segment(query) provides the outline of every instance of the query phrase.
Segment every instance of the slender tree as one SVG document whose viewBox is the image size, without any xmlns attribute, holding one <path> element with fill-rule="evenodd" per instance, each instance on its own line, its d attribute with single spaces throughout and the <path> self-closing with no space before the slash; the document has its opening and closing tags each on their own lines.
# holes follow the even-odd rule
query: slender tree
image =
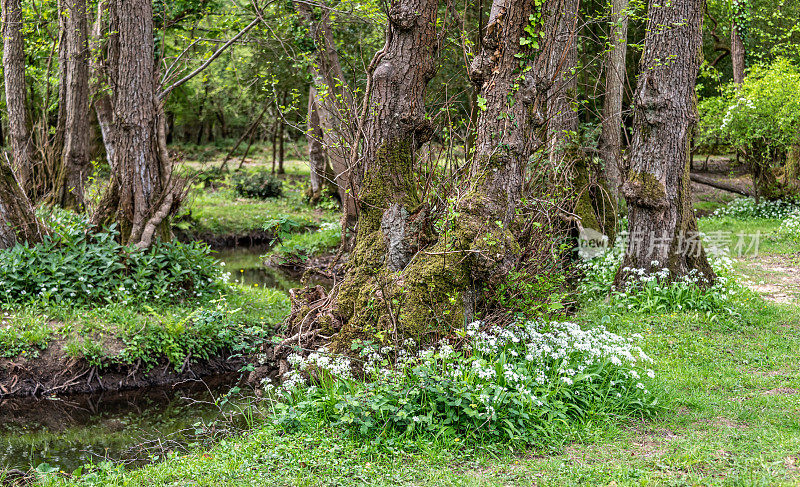
<svg viewBox="0 0 800 487">
<path fill-rule="evenodd" d="M 732 0 L 733 15 L 734 17 L 731 28 L 731 53 L 733 72 L 733 78 L 736 85 L 741 85 L 745 77 L 745 49 L 743 39 L 745 25 L 743 25 L 742 20 L 746 15 L 746 11 L 748 7 L 746 0 Z"/>
<path fill-rule="evenodd" d="M 88 25 L 86 0 L 61 0 L 60 14 L 63 18 L 64 33 L 62 39 L 64 46 L 64 63 L 61 68 L 64 89 L 61 95 L 60 103 L 63 108 L 64 120 L 64 141 L 61 165 L 55 191 L 55 202 L 65 208 L 84 209 L 84 185 L 91 169 L 90 158 L 90 129 Z"/>
<path fill-rule="evenodd" d="M 21 187 L 11 167 L 4 161 L 0 159 L 0 250 L 12 247 L 19 242 L 35 243 L 41 241 L 47 230 L 41 225 L 35 215 L 33 206 Z"/>
<path fill-rule="evenodd" d="M 308 123 L 306 136 L 308 141 L 310 176 L 309 200 L 312 205 L 318 203 L 325 189 L 332 186 L 335 192 L 337 190 L 324 148 L 324 132 L 320 120 L 319 107 L 321 103 L 315 85 L 311 84 L 309 88 Z"/>
<path fill-rule="evenodd" d="M 25 63 L 24 41 L 22 31 L 23 18 L 21 0 L 2 0 L 3 65 L 7 111 L 8 115 L 8 129 L 14 168 L 22 188 L 27 192 L 32 191 L 34 183 L 34 145 L 30 130 L 30 117 L 26 100 Z"/>
<path fill-rule="evenodd" d="M 626 65 L 628 18 L 627 10 L 629 0 L 611 0 L 611 25 L 609 35 L 609 42 L 610 46 L 606 58 L 604 101 L 602 116 L 602 130 L 599 145 L 599 151 L 605 165 L 605 172 L 607 185 L 615 200 L 618 200 L 619 188 L 622 183 L 621 173 L 623 168 L 622 149 L 622 129 L 623 125 L 622 114 L 624 89 L 626 78 Z"/>
<path fill-rule="evenodd" d="M 709 284 L 715 278 L 700 241 L 692 205 L 689 172 L 690 135 L 698 117 L 696 103 L 695 84 L 702 57 L 703 0 L 674 0 L 668 4 L 651 0 L 648 12 L 648 23 L 635 100 L 634 129 L 630 158 L 631 168 L 622 190 L 629 207 L 629 244 L 616 280 L 618 285 L 624 285 L 634 269 L 642 269 L 649 275 L 666 267 L 673 279 L 696 271 Z"/>
</svg>

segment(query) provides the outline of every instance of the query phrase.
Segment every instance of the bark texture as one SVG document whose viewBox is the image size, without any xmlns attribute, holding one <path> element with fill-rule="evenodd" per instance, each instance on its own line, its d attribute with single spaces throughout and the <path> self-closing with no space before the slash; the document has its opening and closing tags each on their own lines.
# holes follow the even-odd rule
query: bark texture
<svg viewBox="0 0 800 487">
<path fill-rule="evenodd" d="M 329 22 L 329 12 L 326 2 L 320 2 L 316 8 L 306 1 L 294 1 L 295 9 L 305 20 L 315 44 L 314 58 L 315 64 L 311 69 L 312 82 L 315 86 L 317 100 L 316 107 L 322 131 L 321 143 L 329 162 L 342 204 L 344 216 L 343 225 L 345 229 L 351 228 L 356 222 L 358 213 L 356 197 L 358 190 L 351 154 L 356 143 L 358 128 L 358 116 L 354 101 L 345 79 Z"/>
<path fill-rule="evenodd" d="M 98 1 L 90 42 L 91 55 L 90 62 L 91 77 L 90 92 L 95 113 L 100 129 L 107 160 L 110 165 L 114 163 L 113 113 L 110 94 L 108 74 L 105 59 L 107 48 L 104 39 L 108 26 L 108 11 L 111 0 Z"/>
<path fill-rule="evenodd" d="M 335 192 L 337 188 L 333 180 L 333 176 L 329 166 L 323 141 L 324 139 L 324 131 L 320 121 L 320 112 L 319 108 L 321 101 L 315 86 L 312 84 L 309 88 L 308 122 L 306 138 L 308 142 L 309 154 L 310 178 L 310 187 L 308 196 L 311 204 L 317 204 L 322 196 L 324 190 L 332 185 Z"/>
<path fill-rule="evenodd" d="M 546 29 L 548 56 L 548 77 L 552 83 L 548 95 L 547 111 L 548 125 L 548 150 L 551 166 L 557 169 L 571 164 L 574 159 L 570 149 L 576 145 L 576 137 L 578 129 L 578 116 L 574 106 L 577 88 L 577 29 L 579 0 L 550 0 L 550 5 L 547 10 Z"/>
<path fill-rule="evenodd" d="M 61 165 L 56 187 L 55 202 L 65 208 L 83 210 L 84 202 L 85 182 L 91 170 L 90 157 L 90 132 L 89 71 L 88 25 L 86 0 L 61 0 L 61 12 L 64 29 L 62 40 L 64 44 L 64 63 L 61 68 L 64 87 L 61 100 L 64 116 L 64 142 Z"/>
<path fill-rule="evenodd" d="M 731 55 L 733 71 L 733 77 L 734 81 L 738 86 L 743 83 L 745 75 L 745 49 L 742 36 L 741 28 L 734 19 L 731 30 Z M 746 8 L 746 5 L 740 0 L 733 0 L 734 15 L 738 9 Z"/>
<path fill-rule="evenodd" d="M 648 13 L 648 27 L 635 100 L 634 131 L 631 152 L 631 169 L 621 191 L 628 202 L 630 235 L 629 244 L 617 280 L 617 285 L 624 285 L 632 269 L 643 269 L 649 274 L 667 268 L 672 278 L 687 275 L 695 269 L 708 283 L 713 282 L 714 276 L 697 233 L 697 224 L 692 207 L 689 171 L 690 135 L 698 117 L 696 105 L 695 84 L 702 57 L 703 0 L 676 0 L 669 4 L 651 0 Z"/>
<path fill-rule="evenodd" d="M 30 130 L 30 118 L 26 102 L 25 64 L 24 41 L 22 33 L 23 18 L 21 0 L 2 0 L 3 65 L 7 111 L 8 117 L 8 131 L 13 160 L 14 169 L 20 184 L 26 193 L 31 191 L 34 183 L 34 146 Z"/>
<path fill-rule="evenodd" d="M 619 189 L 622 183 L 621 176 L 623 172 L 622 145 L 622 132 L 623 122 L 622 118 L 623 98 L 626 75 L 626 67 L 628 16 L 626 11 L 628 7 L 628 0 L 611 0 L 611 27 L 609 35 L 610 47 L 606 60 L 605 87 L 601 137 L 599 144 L 600 153 L 605 165 L 606 182 L 615 200 L 619 199 Z"/>
<path fill-rule="evenodd" d="M 167 217 L 179 202 L 171 176 L 172 168 L 159 143 L 163 138 L 164 123 L 158 118 L 161 112 L 156 93 L 152 9 L 150 0 L 116 0 L 111 4 L 110 19 L 112 34 L 110 39 L 108 64 L 112 93 L 113 120 L 112 133 L 114 147 L 111 165 L 113 169 L 112 180 L 95 217 L 95 222 L 113 220 L 118 223 L 122 241 L 145 247 L 150 245 L 154 236 L 168 238 L 170 234 Z"/>
<path fill-rule="evenodd" d="M 5 161 L 0 161 L 0 250 L 10 248 L 20 242 L 25 242 L 33 244 L 41 241 L 46 232 L 35 216 L 33 205 L 22 190 L 11 167 L 7 165 Z"/>
</svg>

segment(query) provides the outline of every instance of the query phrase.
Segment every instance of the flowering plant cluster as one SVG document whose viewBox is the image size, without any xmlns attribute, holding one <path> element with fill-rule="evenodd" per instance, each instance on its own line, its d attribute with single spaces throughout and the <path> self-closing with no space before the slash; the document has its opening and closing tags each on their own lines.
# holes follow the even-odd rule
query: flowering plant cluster
<svg viewBox="0 0 800 487">
<path fill-rule="evenodd" d="M 207 245 L 201 243 L 183 244 L 177 242 L 157 243 L 147 251 L 121 245 L 116 240 L 117 232 L 114 227 L 98 232 L 87 230 L 88 223 L 85 217 L 61 210 L 39 214 L 51 230 L 51 235 L 45 237 L 42 243 L 32 246 L 21 244 L 0 252 L 0 301 L 5 305 L 32 303 L 128 303 L 154 301 L 174 301 L 216 295 L 224 279 L 223 271 L 212 256 Z"/>
<path fill-rule="evenodd" d="M 472 323 L 452 337 L 418 353 L 407 352 L 414 344 L 408 341 L 399 351 L 391 346 L 364 345 L 360 352 L 360 360 L 330 356 L 324 349 L 306 358 L 292 356 L 292 368 L 279 388 L 268 384 L 267 389 L 285 400 L 279 402 L 278 423 L 294 427 L 322 422 L 345 428 L 358 435 L 387 438 L 406 435 L 447 436 L 477 442 L 503 442 L 545 446 L 559 441 L 586 420 L 610 416 L 650 413 L 658 403 L 648 384 L 656 374 L 646 366 L 652 360 L 629 338 L 619 337 L 601 326 L 587 330 L 574 323 L 530 321 L 503 327 Z M 351 366 L 355 363 L 366 380 L 354 379 Z"/>
<path fill-rule="evenodd" d="M 800 208 L 797 201 L 783 200 L 764 200 L 757 204 L 753 198 L 738 198 L 734 200 L 726 206 L 716 210 L 711 216 L 716 218 L 727 217 L 742 219 L 785 219 Z"/>
<path fill-rule="evenodd" d="M 771 237 L 775 240 L 790 240 L 795 242 L 800 240 L 800 209 L 793 212 L 784 219 L 779 227 Z"/>
<path fill-rule="evenodd" d="M 702 313 L 711 319 L 715 319 L 721 316 L 736 316 L 734 300 L 743 289 L 731 276 L 732 260 L 728 255 L 728 249 L 723 247 L 711 247 L 707 249 L 710 262 L 718 277 L 712 286 L 702 285 L 703 277 L 695 270 L 684 276 L 677 277 L 671 276 L 668 269 L 663 268 L 655 272 L 648 273 L 643 269 L 626 268 L 627 280 L 619 289 L 613 286 L 614 280 L 622 260 L 623 252 L 620 245 L 593 259 L 584 262 L 580 265 L 584 276 L 580 286 L 580 294 L 586 299 L 608 299 L 611 306 L 623 311 L 633 311 L 652 314 L 661 314 L 680 311 L 694 311 Z M 653 266 L 659 266 L 658 262 L 653 262 Z"/>
</svg>

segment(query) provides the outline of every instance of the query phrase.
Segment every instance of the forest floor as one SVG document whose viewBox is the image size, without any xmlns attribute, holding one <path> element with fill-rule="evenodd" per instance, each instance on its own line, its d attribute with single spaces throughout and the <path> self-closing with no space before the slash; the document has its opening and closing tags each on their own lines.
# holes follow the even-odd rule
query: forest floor
<svg viewBox="0 0 800 487">
<path fill-rule="evenodd" d="M 589 327 L 601 323 L 617 334 L 642 334 L 642 348 L 654 359 L 655 387 L 662 392 L 663 410 L 654 418 L 592 424 L 554 451 L 510 451 L 494 445 L 461 445 L 458 440 L 409 440 L 404 444 L 388 447 L 352 438 L 333 428 L 288 432 L 271 424 L 268 410 L 252 429 L 238 437 L 225 440 L 210 450 L 199 449 L 186 455 L 170 454 L 164 462 L 133 470 L 107 463 L 76 478 L 67 473 L 40 477 L 40 485 L 308 486 L 312 485 L 491 486 L 586 486 L 800 485 L 800 302 L 800 244 L 765 238 L 757 252 L 753 249 L 734 260 L 733 272 L 747 288 L 737 302 L 733 315 L 721 319 L 693 312 L 648 314 L 612 309 L 604 302 L 587 303 L 573 319 Z M 701 219 L 701 231 L 769 236 L 782 222 L 772 219 L 739 219 L 729 218 Z M 705 202 L 718 207 L 731 200 L 728 195 L 705 197 Z M 703 209 L 703 196 L 698 199 L 698 210 Z"/>
</svg>

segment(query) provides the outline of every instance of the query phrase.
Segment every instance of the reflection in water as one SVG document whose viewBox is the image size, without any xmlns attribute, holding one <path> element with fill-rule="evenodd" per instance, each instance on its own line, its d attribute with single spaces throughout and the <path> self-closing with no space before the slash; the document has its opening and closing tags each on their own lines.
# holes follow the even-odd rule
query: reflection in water
<svg viewBox="0 0 800 487">
<path fill-rule="evenodd" d="M 230 422 L 210 424 L 221 419 L 242 418 L 237 413 L 249 404 L 246 398 L 237 395 L 229 401 L 218 401 L 231 391 L 230 385 L 237 377 L 217 378 L 218 384 L 209 386 L 201 382 L 188 383 L 179 388 L 152 388 L 122 393 L 74 396 L 63 399 L 17 399 L 0 402 L 0 468 L 16 468 L 24 471 L 44 462 L 68 473 L 87 463 L 96 463 L 105 459 L 135 463 L 143 463 L 169 451 L 177 451 L 214 438 L 236 424 L 236 420 Z"/>
</svg>

